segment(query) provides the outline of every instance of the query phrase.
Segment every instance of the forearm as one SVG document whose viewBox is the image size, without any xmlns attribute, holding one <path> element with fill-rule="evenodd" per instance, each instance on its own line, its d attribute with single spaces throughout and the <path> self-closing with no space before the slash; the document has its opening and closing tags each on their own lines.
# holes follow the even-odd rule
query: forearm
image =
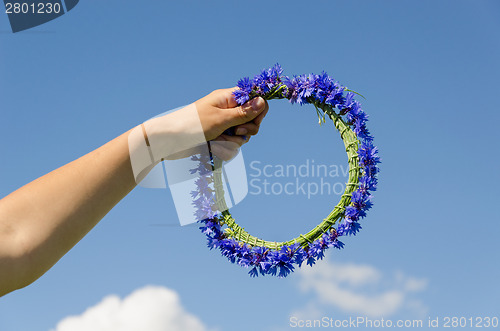
<svg viewBox="0 0 500 331">
<path fill-rule="evenodd" d="M 0 201 L 0 295 L 25 286 L 37 279 L 50 268 L 81 239 L 124 197 L 136 186 L 132 172 L 129 155 L 127 132 L 94 151 L 22 187 Z"/>
<path fill-rule="evenodd" d="M 147 121 L 135 130 L 131 130 L 92 152 L 28 184 L 0 200 L 0 296 L 28 285 L 41 276 L 81 239 L 124 197 L 135 187 L 137 181 L 144 177 L 154 165 L 164 158 L 185 157 L 186 151 L 203 141 L 220 140 L 232 142 L 234 146 L 240 146 L 249 140 L 240 136 L 224 137 L 223 132 L 230 127 L 235 127 L 236 135 L 256 135 L 260 124 L 269 107 L 262 98 L 253 99 L 242 106 L 238 106 L 232 95 L 233 89 L 215 91 L 193 104 L 173 113 Z M 145 155 L 145 158 L 129 156 Z"/>
</svg>

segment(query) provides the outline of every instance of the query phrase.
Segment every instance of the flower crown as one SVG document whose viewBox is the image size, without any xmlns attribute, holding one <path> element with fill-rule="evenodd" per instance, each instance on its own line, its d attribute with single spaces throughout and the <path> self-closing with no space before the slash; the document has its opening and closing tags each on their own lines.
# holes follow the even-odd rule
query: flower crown
<svg viewBox="0 0 500 331">
<path fill-rule="evenodd" d="M 349 175 L 345 191 L 340 200 L 329 215 L 319 224 L 307 233 L 285 242 L 266 241 L 251 235 L 238 225 L 228 210 L 224 200 L 223 186 L 221 174 L 222 161 L 213 155 L 195 155 L 191 159 L 199 162 L 199 166 L 191 171 L 200 175 L 196 181 L 197 189 L 191 193 L 196 210 L 196 217 L 201 220 L 201 231 L 207 236 L 209 249 L 218 248 L 229 261 L 250 269 L 249 274 L 254 277 L 268 274 L 280 277 L 285 277 L 304 263 L 311 266 L 319 259 L 324 258 L 324 251 L 331 246 L 340 249 L 345 246 L 338 238 L 348 235 L 355 235 L 361 228 L 359 221 L 366 216 L 366 211 L 372 207 L 370 191 L 376 191 L 379 158 L 377 148 L 373 144 L 373 138 L 366 126 L 368 116 L 354 98 L 357 93 L 337 83 L 324 72 L 319 75 L 312 74 L 289 77 L 282 75 L 283 69 L 277 64 L 252 78 L 244 77 L 237 82 L 238 89 L 233 93 L 236 102 L 240 105 L 255 97 L 259 96 L 267 100 L 276 99 L 287 99 L 292 103 L 315 105 L 320 124 L 325 122 L 326 117 L 332 120 L 344 143 L 348 157 Z"/>
</svg>

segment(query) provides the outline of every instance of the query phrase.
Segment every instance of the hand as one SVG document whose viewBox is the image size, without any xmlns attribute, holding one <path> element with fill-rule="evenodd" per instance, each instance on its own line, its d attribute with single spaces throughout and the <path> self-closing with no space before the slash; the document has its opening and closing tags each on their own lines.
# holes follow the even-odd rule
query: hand
<svg viewBox="0 0 500 331">
<path fill-rule="evenodd" d="M 240 106 L 235 101 L 232 94 L 238 88 L 216 90 L 195 102 L 203 129 L 207 141 L 213 140 L 221 135 L 227 129 L 234 126 L 236 136 L 249 136 L 257 134 L 261 123 L 269 108 L 267 102 L 260 97 L 255 98 Z"/>
<path fill-rule="evenodd" d="M 162 159 L 177 159 L 187 157 L 197 153 L 199 148 L 209 141 L 213 153 L 224 160 L 228 160 L 235 156 L 242 145 L 249 141 L 250 136 L 257 134 L 261 123 L 268 110 L 267 102 L 259 97 L 252 100 L 239 107 L 233 97 L 232 93 L 236 88 L 229 89 L 217 90 L 192 104 L 172 113 L 146 121 L 143 125 L 146 132 L 144 136 L 148 136 L 154 162 L 158 162 Z M 138 127 L 131 133 L 132 141 L 143 141 L 143 129 Z M 222 133 L 233 126 L 236 135 L 230 136 Z"/>
<path fill-rule="evenodd" d="M 257 134 L 261 123 L 269 108 L 267 102 L 260 97 L 255 98 L 240 106 L 235 101 L 232 94 L 236 88 L 231 88 L 214 91 L 195 103 L 205 136 L 206 140 L 210 142 L 211 150 L 215 155 L 224 160 L 230 160 L 237 154 L 239 147 L 248 142 L 251 136 Z M 223 132 L 234 126 L 235 136 L 223 134 Z"/>
</svg>

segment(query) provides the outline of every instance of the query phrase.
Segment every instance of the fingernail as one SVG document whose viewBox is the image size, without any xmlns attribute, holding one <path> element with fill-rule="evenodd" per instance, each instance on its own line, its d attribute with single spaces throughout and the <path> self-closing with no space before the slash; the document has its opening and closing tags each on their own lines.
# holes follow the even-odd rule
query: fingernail
<svg viewBox="0 0 500 331">
<path fill-rule="evenodd" d="M 263 109 L 265 105 L 264 99 L 261 97 L 255 97 L 251 102 L 251 106 L 254 111 L 258 111 Z"/>
<path fill-rule="evenodd" d="M 236 135 L 240 135 L 240 136 L 244 135 L 248 133 L 248 130 L 245 128 L 238 128 L 235 133 Z"/>
</svg>

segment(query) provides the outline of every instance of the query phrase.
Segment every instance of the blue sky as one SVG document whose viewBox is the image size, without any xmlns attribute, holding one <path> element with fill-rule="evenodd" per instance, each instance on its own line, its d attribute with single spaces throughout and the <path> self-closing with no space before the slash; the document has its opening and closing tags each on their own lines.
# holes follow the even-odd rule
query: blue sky
<svg viewBox="0 0 500 331">
<path fill-rule="evenodd" d="M 136 188 L 83 240 L 36 283 L 0 299 L 0 330 L 66 330 L 58 322 L 94 306 L 105 315 L 105 304 L 97 306 L 106 296 L 115 295 L 122 299 L 149 285 L 157 286 L 148 292 L 168 308 L 179 307 L 178 301 L 159 300 L 177 293 L 184 318 L 195 318 L 203 329 L 244 330 L 289 330 L 291 316 L 309 319 L 326 316 L 342 319 L 351 316 L 381 316 L 395 320 L 453 316 L 500 316 L 499 218 L 497 211 L 499 171 L 498 95 L 500 66 L 500 4 L 495 1 L 295 1 L 279 2 L 257 1 L 127 2 L 111 0 L 104 3 L 82 2 L 66 15 L 34 29 L 12 35 L 6 14 L 0 15 L 0 106 L 2 126 L 0 133 L 0 196 L 5 196 L 22 185 L 94 149 L 123 132 L 164 111 L 195 101 L 215 89 L 233 86 L 238 79 L 279 62 L 287 75 L 326 71 L 337 80 L 367 97 L 361 101 L 370 118 L 369 124 L 382 158 L 379 190 L 375 193 L 374 204 L 358 236 L 346 239 L 344 251 L 328 251 L 326 259 L 313 268 L 294 273 L 288 279 L 248 278 L 246 271 L 225 261 L 216 251 L 209 251 L 196 226 L 179 227 L 169 191 Z M 318 164 L 347 164 L 338 134 L 329 126 L 318 127 L 315 110 L 274 100 L 260 133 L 243 150 L 248 173 L 253 174 L 249 163 L 297 165 L 313 160 Z M 319 223 L 339 200 L 335 195 L 300 196 L 251 194 L 231 212 L 248 230 L 267 238 L 286 239 Z M 292 179 L 270 178 L 278 182 Z"/>
</svg>

